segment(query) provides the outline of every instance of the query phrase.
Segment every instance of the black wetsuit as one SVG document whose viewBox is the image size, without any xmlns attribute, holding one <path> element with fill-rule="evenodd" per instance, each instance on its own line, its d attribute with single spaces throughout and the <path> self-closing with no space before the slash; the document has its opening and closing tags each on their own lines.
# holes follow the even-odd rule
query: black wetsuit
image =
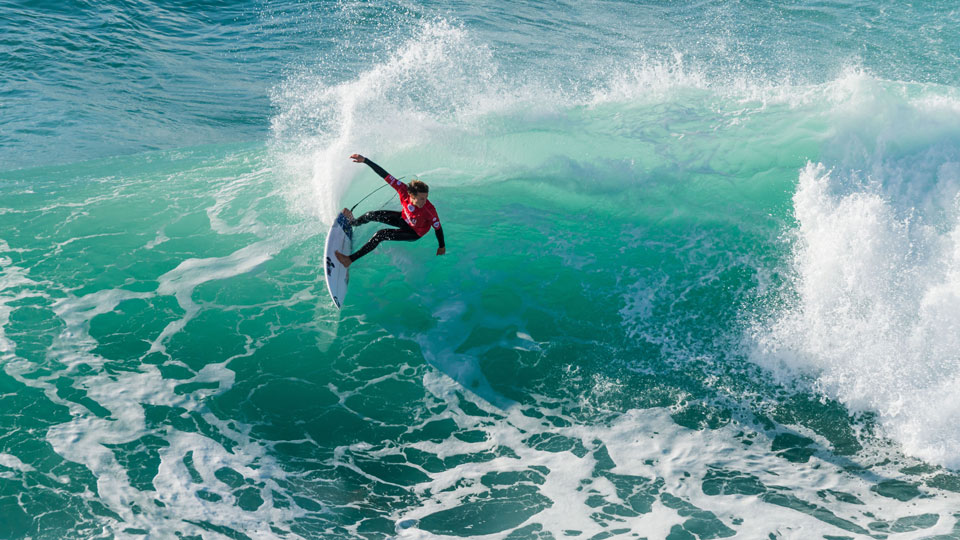
<svg viewBox="0 0 960 540">
<path fill-rule="evenodd" d="M 351 261 L 355 261 L 373 250 L 380 242 L 388 240 L 397 241 L 415 241 L 421 237 L 403 219 L 400 211 L 392 211 L 380 210 L 366 213 L 354 221 L 353 226 L 361 225 L 373 221 L 382 223 L 398 228 L 394 229 L 382 229 L 376 232 L 362 248 L 350 255 Z M 441 240 L 441 248 L 443 243 Z"/>
<path fill-rule="evenodd" d="M 383 241 L 416 241 L 426 232 L 418 232 L 406 221 L 402 212 L 380 210 L 366 213 L 355 220 L 352 225 L 358 226 L 372 221 L 383 223 L 398 228 L 392 229 L 382 229 L 376 232 L 373 236 L 361 249 L 350 255 L 351 261 L 355 261 L 367 254 L 374 249 Z M 409 201 L 405 201 L 407 194 L 407 187 L 369 159 L 364 158 L 364 163 L 368 164 L 374 171 L 398 191 L 402 204 L 408 204 L 410 210 L 417 210 Z M 428 202 L 425 206 L 429 205 L 429 211 L 434 217 L 433 227 L 441 249 L 445 247 L 444 236 L 432 204 Z M 421 220 L 421 228 L 425 226 Z M 412 219 L 415 224 L 416 219 Z"/>
</svg>

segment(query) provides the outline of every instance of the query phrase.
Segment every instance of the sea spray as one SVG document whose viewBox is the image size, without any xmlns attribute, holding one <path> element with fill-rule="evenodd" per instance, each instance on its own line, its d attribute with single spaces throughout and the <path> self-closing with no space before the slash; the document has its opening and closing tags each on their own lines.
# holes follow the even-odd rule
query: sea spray
<svg viewBox="0 0 960 540">
<path fill-rule="evenodd" d="M 835 172 L 828 171 L 822 166 L 810 165 L 802 171 L 793 204 L 798 225 L 793 267 L 795 274 L 792 305 L 776 315 L 770 327 L 760 331 L 760 358 L 779 360 L 779 366 L 815 375 L 817 388 L 859 412 L 875 412 L 892 437 L 901 442 L 908 453 L 954 468 L 960 465 L 954 450 L 960 442 L 960 432 L 952 427 L 960 404 L 953 391 L 960 375 L 960 284 L 957 280 L 960 231 L 954 217 L 943 232 L 917 218 L 899 216 L 893 205 L 880 193 L 865 190 L 838 196 L 832 193 Z M 950 175 L 943 182 L 958 182 L 960 178 Z"/>
</svg>

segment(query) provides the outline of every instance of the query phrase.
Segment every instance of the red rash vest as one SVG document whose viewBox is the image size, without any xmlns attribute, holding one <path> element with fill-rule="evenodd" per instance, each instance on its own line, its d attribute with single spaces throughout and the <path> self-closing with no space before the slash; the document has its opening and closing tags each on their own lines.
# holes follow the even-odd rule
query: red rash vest
<svg viewBox="0 0 960 540">
<path fill-rule="evenodd" d="M 410 198 L 406 184 L 397 179 L 391 175 L 387 175 L 384 179 L 397 191 L 399 196 L 402 207 L 402 217 L 420 237 L 426 234 L 431 228 L 436 229 L 440 229 L 441 225 L 436 211 L 432 203 L 428 201 L 420 208 L 413 204 Z"/>
<path fill-rule="evenodd" d="M 411 202 L 407 186 L 375 163 L 365 157 L 361 159 L 398 192 L 402 207 L 401 216 L 404 221 L 420 238 L 432 227 L 436 235 L 440 249 L 445 248 L 444 234 L 436 211 L 431 202 L 426 202 L 422 208 L 418 208 Z"/>
</svg>

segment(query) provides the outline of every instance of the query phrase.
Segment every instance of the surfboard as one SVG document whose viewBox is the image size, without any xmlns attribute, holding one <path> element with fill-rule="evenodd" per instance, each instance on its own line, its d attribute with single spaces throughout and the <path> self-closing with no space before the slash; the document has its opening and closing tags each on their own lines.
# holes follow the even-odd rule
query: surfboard
<svg viewBox="0 0 960 540">
<path fill-rule="evenodd" d="M 347 254 L 352 253 L 352 226 L 341 212 L 331 227 L 326 240 L 325 251 L 325 273 L 328 290 L 336 306 L 340 309 L 347 290 L 347 286 L 349 279 L 348 269 L 343 266 L 336 258 L 335 251 Z"/>
</svg>

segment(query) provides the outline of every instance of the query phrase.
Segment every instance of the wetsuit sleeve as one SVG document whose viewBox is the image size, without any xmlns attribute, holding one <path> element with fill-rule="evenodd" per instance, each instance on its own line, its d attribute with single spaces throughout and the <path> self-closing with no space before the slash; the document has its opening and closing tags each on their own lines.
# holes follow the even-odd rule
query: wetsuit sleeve
<svg viewBox="0 0 960 540">
<path fill-rule="evenodd" d="M 441 224 L 435 210 L 431 206 L 433 220 L 431 225 L 434 230 L 439 244 L 439 248 L 445 248 L 445 242 Z"/>
<path fill-rule="evenodd" d="M 388 176 L 391 176 L 385 170 L 375 163 L 368 158 L 364 158 L 364 162 L 373 169 L 375 173 L 379 175 L 382 178 L 387 179 Z"/>
<path fill-rule="evenodd" d="M 364 163 L 368 164 L 371 168 L 398 192 L 401 196 L 401 201 L 406 192 L 406 185 L 402 182 L 391 175 L 378 165 L 367 158 L 364 158 Z"/>
</svg>

